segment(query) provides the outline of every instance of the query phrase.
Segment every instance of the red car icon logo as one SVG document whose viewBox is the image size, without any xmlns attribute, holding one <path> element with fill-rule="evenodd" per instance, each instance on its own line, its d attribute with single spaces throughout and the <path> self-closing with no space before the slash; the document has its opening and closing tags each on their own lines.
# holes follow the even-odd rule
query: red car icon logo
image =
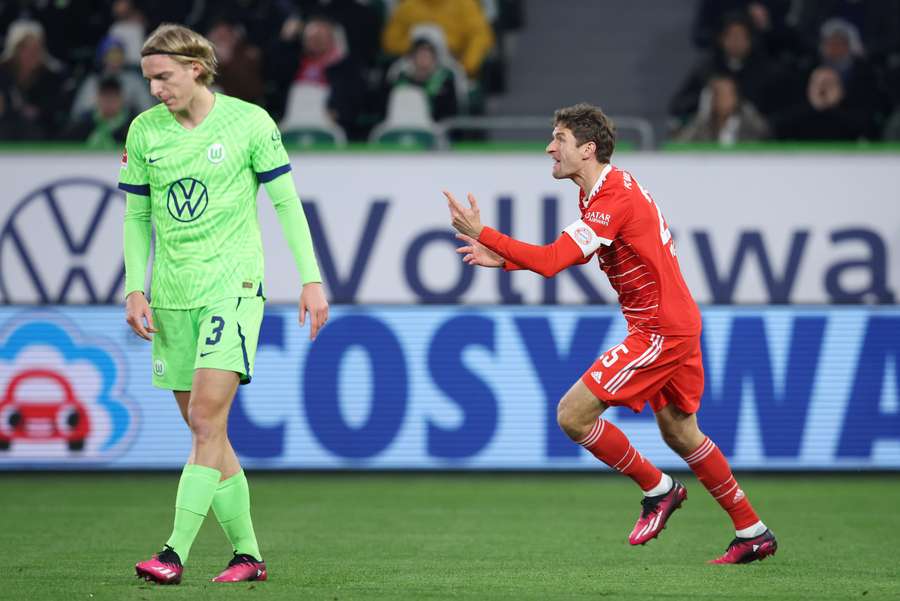
<svg viewBox="0 0 900 601">
<path fill-rule="evenodd" d="M 0 451 L 8 450 L 14 440 L 35 442 L 64 441 L 70 451 L 83 451 L 90 428 L 90 421 L 85 407 L 76 397 L 69 381 L 56 372 L 42 369 L 22 371 L 11 379 L 0 401 Z"/>
</svg>

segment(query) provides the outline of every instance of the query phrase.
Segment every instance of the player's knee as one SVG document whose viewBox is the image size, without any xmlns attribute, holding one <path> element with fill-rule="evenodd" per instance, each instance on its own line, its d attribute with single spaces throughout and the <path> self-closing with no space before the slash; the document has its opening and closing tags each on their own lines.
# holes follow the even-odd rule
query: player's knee
<svg viewBox="0 0 900 601">
<path fill-rule="evenodd" d="M 226 430 L 221 426 L 220 421 L 213 416 L 207 411 L 192 406 L 188 411 L 188 415 L 189 425 L 195 442 L 199 445 L 212 444 L 219 440 L 224 441 L 226 436 Z"/>
<path fill-rule="evenodd" d="M 580 440 L 585 437 L 590 429 L 590 423 L 586 423 L 584 417 L 569 404 L 564 398 L 559 403 L 557 409 L 557 422 L 559 426 L 568 437 L 575 441 Z"/>
</svg>

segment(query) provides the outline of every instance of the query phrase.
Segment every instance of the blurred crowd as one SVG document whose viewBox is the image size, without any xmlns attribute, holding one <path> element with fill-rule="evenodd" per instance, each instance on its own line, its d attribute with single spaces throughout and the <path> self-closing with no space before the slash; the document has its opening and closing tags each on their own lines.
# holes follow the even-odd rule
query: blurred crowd
<svg viewBox="0 0 900 601">
<path fill-rule="evenodd" d="M 900 0 L 702 0 L 693 26 L 693 42 L 703 55 L 668 103 L 675 140 L 713 142 L 725 145 L 757 140 L 900 140 Z"/>
<path fill-rule="evenodd" d="M 154 104 L 140 70 L 140 48 L 147 34 L 161 22 L 180 22 L 205 34 L 215 46 L 219 62 L 216 90 L 265 106 L 285 130 L 324 121 L 348 140 L 363 140 L 397 112 L 434 122 L 453 116 L 484 114 L 487 97 L 505 91 L 508 48 L 523 20 L 522 0 L 57 0 L 0 0 L 0 140 L 33 141 L 58 140 L 83 141 L 100 148 L 120 146 L 132 117 Z M 693 28 L 692 38 L 701 56 L 668 104 L 673 140 L 730 143 L 760 140 L 900 140 L 900 0 L 700 0 Z"/>
<path fill-rule="evenodd" d="M 504 91 L 506 64 L 504 40 L 521 26 L 521 0 L 158 0 L 21 0 L 0 2 L 0 32 L 4 32 L 0 60 L 0 140 L 81 140 L 99 148 L 120 146 L 132 117 L 154 104 L 140 70 L 140 51 L 144 38 L 161 22 L 178 22 L 205 34 L 215 46 L 220 67 L 215 89 L 263 106 L 281 123 L 292 122 L 292 111 L 308 111 L 307 98 L 321 98 L 323 116 L 351 140 L 365 140 L 374 126 L 384 119 L 393 90 L 415 87 L 429 119 L 438 120 L 454 115 L 483 113 L 487 96 Z"/>
</svg>

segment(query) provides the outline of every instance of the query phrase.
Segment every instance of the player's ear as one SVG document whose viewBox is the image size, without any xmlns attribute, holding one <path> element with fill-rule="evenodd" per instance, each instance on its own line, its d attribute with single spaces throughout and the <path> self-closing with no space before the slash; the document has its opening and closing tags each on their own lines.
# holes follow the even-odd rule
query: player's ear
<svg viewBox="0 0 900 601">
<path fill-rule="evenodd" d="M 581 146 L 582 154 L 582 158 L 587 159 L 591 156 L 595 156 L 597 146 L 594 141 L 589 141 Z"/>
<path fill-rule="evenodd" d="M 199 62 L 193 61 L 190 64 L 193 77 L 196 82 L 199 82 L 204 72 L 204 68 Z"/>
</svg>

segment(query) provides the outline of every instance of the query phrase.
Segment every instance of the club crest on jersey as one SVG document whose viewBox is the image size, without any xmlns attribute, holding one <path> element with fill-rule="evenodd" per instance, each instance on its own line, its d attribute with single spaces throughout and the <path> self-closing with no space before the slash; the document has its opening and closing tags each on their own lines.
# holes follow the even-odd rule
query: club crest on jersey
<svg viewBox="0 0 900 601">
<path fill-rule="evenodd" d="M 590 243 L 592 238 L 592 234 L 591 230 L 586 227 L 579 227 L 574 230 L 574 236 L 577 242 L 581 245 L 586 245 Z"/>
<path fill-rule="evenodd" d="M 199 218 L 204 212 L 208 204 L 208 195 L 206 186 L 199 180 L 192 178 L 183 178 L 172 183 L 167 192 L 167 209 L 171 216 L 179 222 L 190 222 Z"/>
<path fill-rule="evenodd" d="M 207 150 L 207 157 L 210 162 L 214 164 L 221 163 L 225 158 L 225 151 L 224 146 L 220 143 L 216 143 L 209 146 Z"/>
</svg>

